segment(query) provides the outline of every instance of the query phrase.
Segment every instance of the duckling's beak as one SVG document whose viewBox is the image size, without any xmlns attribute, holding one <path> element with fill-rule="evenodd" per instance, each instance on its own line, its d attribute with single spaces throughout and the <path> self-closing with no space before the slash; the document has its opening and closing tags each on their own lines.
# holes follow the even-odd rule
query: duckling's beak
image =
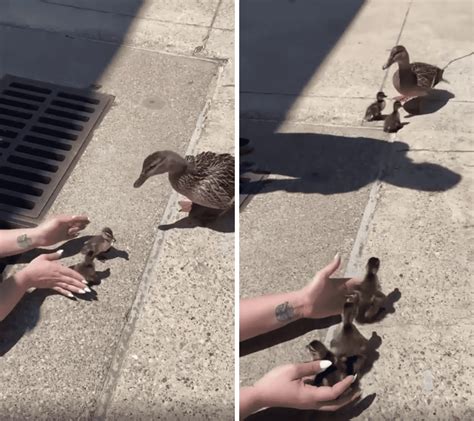
<svg viewBox="0 0 474 421">
<path fill-rule="evenodd" d="M 146 181 L 148 177 L 144 174 L 142 173 L 137 180 L 133 183 L 134 188 L 138 188 L 143 185 L 145 181 Z"/>
</svg>

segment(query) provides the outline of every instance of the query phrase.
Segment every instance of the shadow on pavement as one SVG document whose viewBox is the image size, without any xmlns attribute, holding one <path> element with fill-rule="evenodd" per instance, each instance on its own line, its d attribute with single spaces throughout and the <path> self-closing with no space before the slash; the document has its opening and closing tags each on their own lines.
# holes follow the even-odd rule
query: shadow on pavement
<svg viewBox="0 0 474 421">
<path fill-rule="evenodd" d="M 333 316 L 322 319 L 302 319 L 284 326 L 280 328 L 247 340 L 240 343 L 240 355 L 241 357 L 276 345 L 296 338 L 314 330 L 327 328 L 340 322 L 342 317 L 338 316 Z"/>
<path fill-rule="evenodd" d="M 362 137 L 348 137 L 323 134 L 301 133 L 278 133 L 253 139 L 256 145 L 254 161 L 260 170 L 272 173 L 265 181 L 259 182 L 260 194 L 283 190 L 290 193 L 317 193 L 326 195 L 356 191 L 375 181 L 380 175 L 380 163 L 388 153 L 392 157 L 391 162 L 392 169 L 382 174 L 383 181 L 398 187 L 430 192 L 445 191 L 459 183 L 461 176 L 447 168 L 437 164 L 426 162 L 414 162 L 406 155 L 410 145 L 402 142 L 394 142 Z M 255 185 L 251 182 L 243 186 L 243 191 L 255 191 Z"/>
</svg>

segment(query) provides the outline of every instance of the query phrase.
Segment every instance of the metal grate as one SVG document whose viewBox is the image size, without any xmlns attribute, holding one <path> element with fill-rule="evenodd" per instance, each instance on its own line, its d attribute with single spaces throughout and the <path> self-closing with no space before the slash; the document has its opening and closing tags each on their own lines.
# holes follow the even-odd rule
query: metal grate
<svg viewBox="0 0 474 421">
<path fill-rule="evenodd" d="M 115 97 L 88 90 L 77 89 L 6 75 L 0 81 L 0 226 L 31 226 L 37 224 L 51 205 L 90 140 L 92 133 L 112 104 Z"/>
</svg>

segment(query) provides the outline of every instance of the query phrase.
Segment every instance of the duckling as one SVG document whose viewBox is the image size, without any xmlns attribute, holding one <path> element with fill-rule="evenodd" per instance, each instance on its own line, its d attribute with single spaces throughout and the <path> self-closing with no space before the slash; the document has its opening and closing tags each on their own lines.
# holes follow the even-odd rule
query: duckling
<svg viewBox="0 0 474 421">
<path fill-rule="evenodd" d="M 353 323 L 355 317 L 358 311 L 359 299 L 359 295 L 355 294 L 347 296 L 343 311 L 343 322 L 339 327 L 330 343 L 330 348 L 333 353 L 340 364 L 346 364 L 345 370 L 351 374 L 358 373 L 360 369 L 364 364 L 367 357 L 368 349 L 368 341 L 358 330 Z"/>
<path fill-rule="evenodd" d="M 100 257 L 108 251 L 116 240 L 111 229 L 108 227 L 104 227 L 99 235 L 94 236 L 87 241 L 85 243 L 81 251 L 81 253 L 92 258 Z"/>
<path fill-rule="evenodd" d="M 359 298 L 358 312 L 356 318 L 357 322 L 364 323 L 373 321 L 374 317 L 382 310 L 387 296 L 382 292 L 377 274 L 380 267 L 380 260 L 375 257 L 371 257 L 368 261 L 366 267 L 366 274 L 363 281 L 355 290 L 355 292 Z"/>
<path fill-rule="evenodd" d="M 367 108 L 364 119 L 367 121 L 370 121 L 377 120 L 381 119 L 381 113 L 382 111 L 385 107 L 385 102 L 384 98 L 388 97 L 381 91 L 377 93 L 376 98 L 376 102 L 373 103 Z"/>
<path fill-rule="evenodd" d="M 186 197 L 190 201 L 180 201 L 181 211 L 191 212 L 193 203 L 206 208 L 222 210 L 220 214 L 224 213 L 232 207 L 234 200 L 234 157 L 229 154 L 218 154 L 211 152 L 204 152 L 194 156 L 188 156 L 184 158 L 172 151 L 158 151 L 148 156 L 144 161 L 141 174 L 134 184 L 135 189 L 140 187 L 150 176 L 167 173 L 170 183 L 174 190 Z"/>
<path fill-rule="evenodd" d="M 348 375 L 347 370 L 347 366 L 336 358 L 336 357 L 332 352 L 328 350 L 324 344 L 318 340 L 314 340 L 306 347 L 309 351 L 314 361 L 315 360 L 328 360 L 333 364 L 322 372 L 318 373 L 314 378 L 313 385 L 318 386 L 332 386 L 342 380 Z"/>
<path fill-rule="evenodd" d="M 93 254 L 93 250 L 89 250 L 84 257 L 84 259 L 81 263 L 71 266 L 71 270 L 72 269 L 81 274 L 88 283 L 94 283 L 96 280 L 96 274 L 94 261 Z"/>
<path fill-rule="evenodd" d="M 394 103 L 393 112 L 387 116 L 384 122 L 384 132 L 393 133 L 398 132 L 403 126 L 403 125 L 400 120 L 400 115 L 398 110 L 402 107 L 400 106 L 402 106 L 400 101 L 395 101 Z"/>
<path fill-rule="evenodd" d="M 394 99 L 406 101 L 410 98 L 427 95 L 429 91 L 441 81 L 447 82 L 443 77 L 444 69 L 429 64 L 417 62 L 410 63 L 408 53 L 405 47 L 401 45 L 396 45 L 391 51 L 387 63 L 383 66 L 383 70 L 388 69 L 394 62 L 398 63 L 399 69 L 393 74 L 393 84 L 396 90 L 403 95 Z"/>
</svg>

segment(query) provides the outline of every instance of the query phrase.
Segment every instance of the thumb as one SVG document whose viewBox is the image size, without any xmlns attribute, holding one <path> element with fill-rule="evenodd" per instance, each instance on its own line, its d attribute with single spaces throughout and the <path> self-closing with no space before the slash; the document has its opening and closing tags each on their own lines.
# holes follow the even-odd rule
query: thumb
<svg viewBox="0 0 474 421">
<path fill-rule="evenodd" d="M 338 253 L 337 253 L 332 261 L 325 267 L 321 270 L 320 270 L 319 274 L 323 275 L 325 277 L 329 277 L 335 272 L 339 269 L 341 262 L 340 254 Z"/>
<path fill-rule="evenodd" d="M 45 254 L 43 255 L 45 260 L 52 261 L 60 259 L 62 255 L 63 251 L 62 249 L 59 250 L 53 253 Z"/>
<path fill-rule="evenodd" d="M 295 365 L 295 379 L 299 379 L 307 376 L 314 375 L 321 372 L 325 370 L 332 365 L 332 362 L 328 360 L 317 360 L 298 364 Z"/>
</svg>

